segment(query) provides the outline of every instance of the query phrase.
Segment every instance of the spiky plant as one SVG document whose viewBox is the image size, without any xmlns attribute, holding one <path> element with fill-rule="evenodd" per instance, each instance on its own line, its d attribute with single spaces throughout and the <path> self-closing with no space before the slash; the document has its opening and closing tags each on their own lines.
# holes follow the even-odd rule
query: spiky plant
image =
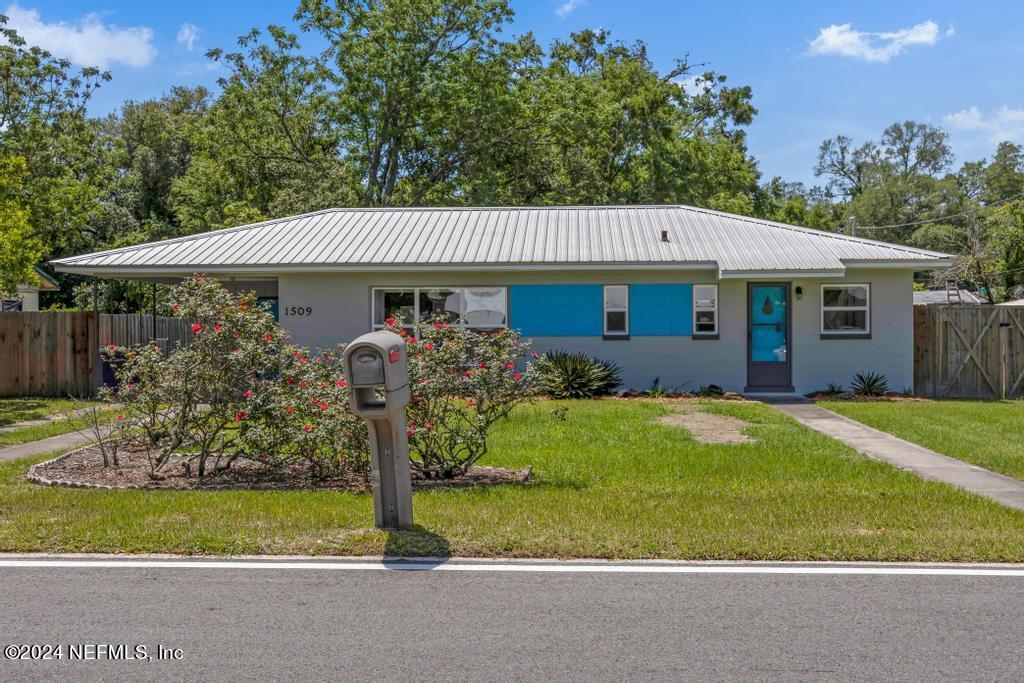
<svg viewBox="0 0 1024 683">
<path fill-rule="evenodd" d="M 564 399 L 589 398 L 608 394 L 621 383 L 620 374 L 622 369 L 617 364 L 593 358 L 583 353 L 571 353 L 564 351 L 555 351 L 545 355 L 537 363 L 540 390 L 553 398 Z"/>
<path fill-rule="evenodd" d="M 851 388 L 854 394 L 858 396 L 876 397 L 885 395 L 888 391 L 888 382 L 885 374 L 874 372 L 858 372 L 851 383 Z"/>
</svg>

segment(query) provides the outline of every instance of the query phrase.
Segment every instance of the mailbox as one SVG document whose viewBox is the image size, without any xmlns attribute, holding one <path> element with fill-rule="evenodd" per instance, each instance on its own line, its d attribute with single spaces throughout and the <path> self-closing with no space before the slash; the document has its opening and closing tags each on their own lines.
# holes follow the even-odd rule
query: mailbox
<svg viewBox="0 0 1024 683">
<path fill-rule="evenodd" d="M 390 332 L 380 331 L 363 335 L 352 342 L 345 350 L 345 366 L 350 388 L 350 402 L 353 413 L 365 417 L 392 414 L 403 410 L 409 401 L 409 383 L 405 342 L 400 336 Z"/>
<path fill-rule="evenodd" d="M 344 365 L 350 388 L 349 400 L 353 414 L 362 417 L 367 424 L 371 451 L 371 481 L 374 498 L 376 525 L 385 529 L 412 525 L 412 499 L 407 427 L 405 410 L 410 398 L 408 370 L 405 343 L 401 336 L 390 332 L 379 331 L 363 335 L 348 345 L 344 355 Z"/>
</svg>

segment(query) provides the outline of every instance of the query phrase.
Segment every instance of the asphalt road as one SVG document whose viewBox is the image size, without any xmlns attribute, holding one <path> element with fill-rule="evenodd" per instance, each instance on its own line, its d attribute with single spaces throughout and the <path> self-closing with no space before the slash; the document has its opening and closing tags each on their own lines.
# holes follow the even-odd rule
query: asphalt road
<svg viewBox="0 0 1024 683">
<path fill-rule="evenodd" d="M 491 571 L 427 571 L 141 567 L 0 567 L 0 646 L 60 644 L 66 657 L 58 661 L 10 661 L 0 656 L 0 680 L 263 680 L 683 680 L 892 680 L 951 679 L 1020 680 L 1024 673 L 1024 576 L 920 576 L 664 574 Z M 69 661 L 66 645 L 145 645 L 150 661 Z M 180 659 L 157 660 L 158 646 L 180 650 Z"/>
</svg>

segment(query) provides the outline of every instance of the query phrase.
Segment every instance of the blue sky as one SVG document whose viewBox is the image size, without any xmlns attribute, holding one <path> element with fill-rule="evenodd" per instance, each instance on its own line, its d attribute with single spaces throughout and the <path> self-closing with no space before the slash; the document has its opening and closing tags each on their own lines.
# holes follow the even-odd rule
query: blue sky
<svg viewBox="0 0 1024 683">
<path fill-rule="evenodd" d="M 675 0 L 511 0 L 516 16 L 511 33 L 533 32 L 543 43 L 583 28 L 606 28 L 623 41 L 644 40 L 658 68 L 666 69 L 684 55 L 728 76 L 732 84 L 750 84 L 759 113 L 749 131 L 749 143 L 764 175 L 814 183 L 813 168 L 818 144 L 827 137 L 842 133 L 859 141 L 876 137 L 895 120 L 912 119 L 943 126 L 952 134 L 953 147 L 960 161 L 990 156 L 999 138 L 1024 143 L 1024 75 L 1024 2 L 846 2 L 763 2 L 700 3 Z M 44 47 L 80 63 L 97 64 L 111 70 L 115 79 L 96 95 L 92 113 L 100 114 L 115 110 L 124 100 L 156 97 L 176 84 L 214 84 L 220 72 L 205 61 L 202 53 L 210 47 L 232 47 L 237 36 L 254 26 L 291 22 L 294 2 L 245 0 L 153 2 L 113 0 L 0 0 L 14 27 Z"/>
</svg>

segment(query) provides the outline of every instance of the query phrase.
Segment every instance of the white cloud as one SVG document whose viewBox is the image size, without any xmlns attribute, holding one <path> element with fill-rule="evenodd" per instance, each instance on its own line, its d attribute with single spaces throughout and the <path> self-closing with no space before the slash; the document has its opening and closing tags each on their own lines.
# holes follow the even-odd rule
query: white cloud
<svg viewBox="0 0 1024 683">
<path fill-rule="evenodd" d="M 560 17 L 564 18 L 565 17 L 576 9 L 586 4 L 586 0 L 567 0 L 556 9 L 556 14 Z"/>
<path fill-rule="evenodd" d="M 819 34 L 809 45 L 808 55 L 836 55 L 855 58 L 870 62 L 884 63 L 903 52 L 906 47 L 920 45 L 933 45 L 943 38 L 952 36 L 955 32 L 952 26 L 943 33 L 935 22 L 929 20 L 910 27 L 888 32 L 863 32 L 853 29 L 851 24 L 833 25 L 820 29 Z"/>
<path fill-rule="evenodd" d="M 981 132 L 985 134 L 991 142 L 1011 141 L 1024 142 L 1024 108 L 1011 108 L 1005 104 L 987 115 L 976 106 L 943 116 L 943 120 L 946 125 L 958 130 Z"/>
<path fill-rule="evenodd" d="M 190 23 L 183 23 L 179 29 L 176 38 L 177 43 L 184 45 L 188 51 L 192 51 L 194 44 L 198 37 L 199 31 L 198 27 Z"/>
<path fill-rule="evenodd" d="M 158 52 L 152 43 L 153 33 L 150 28 L 141 26 L 121 28 L 111 24 L 104 24 L 97 13 L 90 13 L 71 23 L 64 22 L 44 23 L 37 10 L 24 8 L 15 3 L 10 5 L 5 13 L 8 17 L 8 27 L 16 30 L 28 43 L 42 48 L 61 58 L 66 58 L 81 66 L 94 66 L 105 69 L 114 64 L 123 64 L 130 67 L 142 67 L 150 65 Z"/>
</svg>

